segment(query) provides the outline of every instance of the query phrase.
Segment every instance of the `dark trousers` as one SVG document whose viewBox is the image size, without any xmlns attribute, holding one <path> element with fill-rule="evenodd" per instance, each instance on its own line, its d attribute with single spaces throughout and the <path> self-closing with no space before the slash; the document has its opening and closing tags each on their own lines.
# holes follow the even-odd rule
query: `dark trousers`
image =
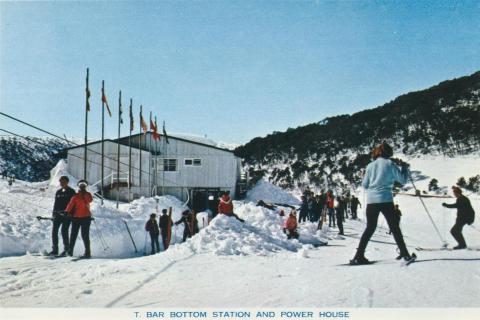
<svg viewBox="0 0 480 320">
<path fill-rule="evenodd" d="M 69 250 L 69 228 L 71 223 L 71 219 L 67 217 L 56 217 L 53 219 L 52 238 L 52 250 L 54 253 L 58 253 L 58 245 L 59 239 L 58 234 L 61 227 L 61 233 L 63 241 L 64 248 L 65 252 Z"/>
<path fill-rule="evenodd" d="M 357 219 L 357 207 L 351 207 L 352 219 Z"/>
<path fill-rule="evenodd" d="M 467 224 L 466 222 L 457 220 L 455 224 L 450 231 L 452 235 L 461 247 L 462 246 L 466 246 L 466 243 L 464 238 L 462 232 L 463 227 Z"/>
<path fill-rule="evenodd" d="M 394 208 L 393 202 L 384 203 L 368 204 L 366 210 L 367 222 L 367 226 L 361 238 L 357 252 L 356 257 L 363 257 L 368 243 L 370 239 L 375 232 L 378 220 L 379 214 L 381 211 L 387 221 L 389 227 L 393 234 L 396 243 L 400 251 L 400 255 L 407 255 L 408 253 L 401 231 L 398 224 L 395 219 Z"/>
<path fill-rule="evenodd" d="M 70 255 L 73 255 L 74 248 L 77 237 L 80 229 L 81 229 L 81 235 L 85 248 L 85 255 L 89 256 L 91 255 L 90 246 L 90 242 L 89 233 L 91 222 L 90 216 L 85 218 L 72 218 L 72 227 L 70 239 L 70 246 L 69 251 Z"/>
<path fill-rule="evenodd" d="M 329 223 L 329 227 L 333 226 L 332 225 L 332 223 L 334 228 L 336 226 L 335 221 L 335 213 L 333 208 L 328 208 L 327 211 L 328 209 Z"/>
<path fill-rule="evenodd" d="M 151 241 L 151 254 L 155 254 L 156 252 L 160 252 L 159 239 L 159 234 L 150 233 Z M 156 251 L 155 249 L 156 247 Z"/>
<path fill-rule="evenodd" d="M 342 211 L 337 211 L 337 217 L 336 215 L 337 220 L 337 224 L 339 229 L 339 234 L 343 235 L 344 233 L 343 225 L 343 221 L 341 220 L 343 220 Z"/>
<path fill-rule="evenodd" d="M 162 241 L 164 249 L 165 250 L 169 249 L 168 248 L 168 237 L 167 232 L 166 230 L 162 230 L 161 233 Z"/>
<path fill-rule="evenodd" d="M 301 221 L 305 222 L 307 221 L 307 217 L 308 213 L 307 211 L 300 211 L 299 218 L 299 222 L 303 222 Z"/>
<path fill-rule="evenodd" d="M 299 238 L 299 234 L 297 233 L 296 229 L 288 229 L 286 230 L 287 238 L 290 239 L 297 239 Z"/>
<path fill-rule="evenodd" d="M 186 238 L 190 238 L 192 237 L 189 227 L 185 226 L 184 232 L 183 235 L 183 242 L 184 242 L 188 239 Z"/>
</svg>

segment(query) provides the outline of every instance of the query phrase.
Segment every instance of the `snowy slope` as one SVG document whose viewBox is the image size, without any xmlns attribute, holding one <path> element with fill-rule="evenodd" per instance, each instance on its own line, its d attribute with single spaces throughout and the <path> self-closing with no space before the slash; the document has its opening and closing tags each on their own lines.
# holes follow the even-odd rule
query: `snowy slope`
<svg viewBox="0 0 480 320">
<path fill-rule="evenodd" d="M 364 227 L 364 213 L 360 212 L 361 221 L 346 220 L 346 237 L 337 237 L 338 230 L 325 227 L 320 233 L 310 222 L 301 226 L 299 241 L 288 241 L 281 230 L 284 217 L 280 217 L 277 212 L 256 206 L 250 202 L 235 202 L 236 213 L 247 221 L 245 226 L 232 218 L 218 217 L 186 243 L 180 244 L 181 227 L 174 228 L 174 245 L 166 252 L 152 256 L 142 256 L 145 233 L 142 228 L 150 213 L 156 211 L 156 199 L 140 199 L 129 205 L 123 203 L 117 211 L 112 203 L 108 201 L 103 209 L 96 200 L 93 206 L 96 223 L 110 249 L 104 250 L 93 226 L 91 233 L 94 259 L 74 262 L 70 258 L 50 259 L 34 254 L 50 247 L 50 222 L 38 222 L 33 218 L 38 214 L 47 215 L 53 203 L 54 188 L 45 183 L 31 183 L 19 182 L 11 187 L 0 179 L 0 257 L 0 307 L 79 307 L 150 307 L 276 307 L 280 306 L 305 307 L 480 307 L 480 220 L 478 216 L 474 228 L 466 226 L 463 232 L 470 247 L 477 250 L 418 252 L 419 262 L 403 268 L 394 258 L 397 254 L 395 245 L 384 220 L 380 217 L 377 231 L 367 249 L 366 257 L 380 262 L 370 266 L 349 267 L 344 265 L 353 255 Z M 401 226 L 409 249 L 413 251 L 418 246 L 441 247 L 441 240 L 434 230 L 418 198 L 400 195 L 395 198 L 403 213 Z M 441 208 L 441 201 L 453 202 L 453 199 L 427 198 L 425 202 L 443 237 L 453 246 L 455 242 L 447 232 L 455 220 L 455 211 Z M 170 205 L 174 208 L 175 219 L 179 217 L 184 205 L 173 197 L 160 197 L 159 210 Z M 123 220 L 127 221 L 140 251 L 138 255 L 134 254 L 132 244 L 125 230 Z M 475 211 L 480 213 L 480 199 L 478 195 L 470 195 Z M 74 255 L 82 254 L 83 245 L 79 238 Z M 321 241 L 329 241 L 327 246 L 313 246 Z"/>
</svg>

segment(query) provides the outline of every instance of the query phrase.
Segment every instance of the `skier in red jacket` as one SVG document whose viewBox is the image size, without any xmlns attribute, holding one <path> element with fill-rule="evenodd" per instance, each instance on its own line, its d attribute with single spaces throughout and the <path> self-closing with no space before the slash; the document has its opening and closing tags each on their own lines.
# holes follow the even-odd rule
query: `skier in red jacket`
<svg viewBox="0 0 480 320">
<path fill-rule="evenodd" d="M 81 179 L 78 183 L 79 190 L 77 194 L 72 197 L 65 211 L 72 217 L 72 228 L 70 238 L 70 245 L 68 253 L 69 256 L 73 256 L 74 246 L 80 229 L 85 248 L 85 252 L 82 258 L 91 258 L 90 244 L 89 231 L 92 218 L 90 208 L 90 204 L 93 200 L 92 194 L 87 191 L 87 182 Z"/>
<path fill-rule="evenodd" d="M 218 213 L 223 214 L 227 216 L 234 217 L 240 221 L 243 222 L 245 221 L 237 216 L 234 212 L 234 210 L 232 200 L 230 197 L 230 193 L 229 191 L 225 191 L 219 201 L 218 209 Z"/>
<path fill-rule="evenodd" d="M 298 239 L 299 235 L 297 231 L 298 224 L 297 223 L 296 216 L 296 212 L 294 208 L 287 219 L 284 224 L 284 232 L 287 236 L 289 240 L 293 238 Z"/>
</svg>

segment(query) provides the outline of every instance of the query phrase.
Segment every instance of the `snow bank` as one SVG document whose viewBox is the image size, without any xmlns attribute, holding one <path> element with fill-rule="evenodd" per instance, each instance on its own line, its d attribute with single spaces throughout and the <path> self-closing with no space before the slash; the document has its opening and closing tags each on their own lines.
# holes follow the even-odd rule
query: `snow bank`
<svg viewBox="0 0 480 320">
<path fill-rule="evenodd" d="M 59 185 L 59 181 L 60 177 L 65 176 L 69 177 L 69 182 L 70 186 L 76 186 L 79 180 L 71 175 L 68 171 L 68 165 L 65 160 L 61 159 L 57 164 L 50 172 L 50 178 L 48 182 L 48 185 L 52 187 L 56 187 Z"/>
<path fill-rule="evenodd" d="M 300 201 L 294 196 L 290 193 L 279 187 L 272 184 L 264 179 L 261 179 L 247 194 L 247 199 L 254 202 L 261 200 L 272 203 L 277 203 L 293 205 L 299 205 Z"/>
<path fill-rule="evenodd" d="M 296 252 L 305 245 L 312 244 L 318 245 L 322 242 L 326 241 L 320 233 L 316 234 L 316 225 L 312 224 L 307 224 L 303 225 L 299 228 L 300 240 L 288 240 L 286 236 L 283 232 L 283 225 L 286 217 L 281 217 L 274 211 L 262 207 L 258 207 L 253 203 L 246 203 L 235 201 L 234 204 L 236 214 L 246 221 L 243 223 L 233 217 L 229 217 L 222 215 L 217 215 L 208 226 L 202 230 L 185 244 L 193 251 L 199 253 L 212 253 L 218 255 L 249 255 L 266 256 L 279 251 L 287 251 Z"/>
</svg>

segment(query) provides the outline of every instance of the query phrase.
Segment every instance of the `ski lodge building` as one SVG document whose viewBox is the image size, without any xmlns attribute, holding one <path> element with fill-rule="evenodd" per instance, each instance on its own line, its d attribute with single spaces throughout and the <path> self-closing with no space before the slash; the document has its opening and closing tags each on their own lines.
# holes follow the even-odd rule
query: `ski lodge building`
<svg viewBox="0 0 480 320">
<path fill-rule="evenodd" d="M 201 211 L 209 208 L 216 212 L 216 202 L 222 191 L 230 191 L 232 197 L 241 197 L 246 191 L 246 178 L 241 169 L 241 159 L 234 155 L 233 151 L 216 146 L 213 141 L 201 138 L 172 136 L 168 135 L 168 143 L 163 135 L 159 134 L 160 140 L 155 141 L 150 131 L 146 134 L 138 134 L 113 140 L 104 140 L 104 166 L 103 193 L 106 198 L 117 199 L 117 184 L 119 189 L 119 198 L 124 201 L 157 195 L 172 195 L 189 204 L 191 208 Z M 101 186 L 102 141 L 87 143 L 87 174 L 86 179 L 91 186 Z M 84 178 L 84 163 L 85 145 L 80 145 L 66 149 L 69 170 L 72 175 L 79 178 Z M 120 156 L 120 174 L 117 174 L 117 166 L 118 152 Z M 130 151 L 131 153 L 131 165 L 129 170 Z"/>
</svg>

